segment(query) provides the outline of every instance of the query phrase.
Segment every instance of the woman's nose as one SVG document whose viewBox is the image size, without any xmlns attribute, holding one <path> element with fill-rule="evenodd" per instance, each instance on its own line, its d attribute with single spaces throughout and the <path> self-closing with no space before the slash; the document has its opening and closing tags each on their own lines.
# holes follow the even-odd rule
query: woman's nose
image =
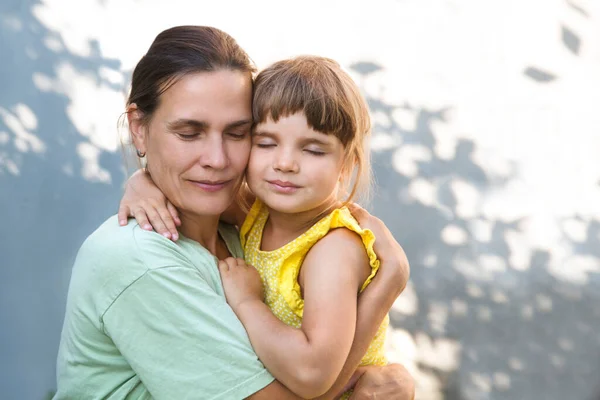
<svg viewBox="0 0 600 400">
<path fill-rule="evenodd" d="M 203 150 L 203 156 L 201 160 L 204 167 L 216 169 L 223 169 L 229 164 L 229 160 L 224 141 L 222 139 L 219 134 L 219 137 L 209 138 L 208 142 Z"/>
</svg>

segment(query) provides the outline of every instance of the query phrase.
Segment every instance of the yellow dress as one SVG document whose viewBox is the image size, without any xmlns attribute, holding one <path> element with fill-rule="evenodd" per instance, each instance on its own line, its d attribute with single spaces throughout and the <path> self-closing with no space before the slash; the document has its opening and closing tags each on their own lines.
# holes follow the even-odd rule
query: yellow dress
<svg viewBox="0 0 600 400">
<path fill-rule="evenodd" d="M 375 275 L 380 266 L 373 249 L 375 238 L 370 230 L 361 228 L 346 207 L 334 211 L 320 220 L 307 231 L 289 243 L 273 251 L 261 251 L 260 248 L 264 226 L 268 218 L 268 210 L 258 199 L 253 205 L 246 218 L 240 230 L 241 241 L 244 251 L 246 262 L 254 266 L 258 271 L 264 284 L 266 304 L 281 321 L 293 327 L 300 328 L 302 321 L 304 302 L 297 279 L 303 260 L 312 246 L 332 229 L 344 227 L 353 231 L 360 235 L 370 260 L 371 273 L 362 286 L 361 291 L 365 289 Z M 385 317 L 360 364 L 361 365 L 387 365 L 384 351 L 384 345 L 386 330 L 389 324 L 389 316 Z"/>
</svg>

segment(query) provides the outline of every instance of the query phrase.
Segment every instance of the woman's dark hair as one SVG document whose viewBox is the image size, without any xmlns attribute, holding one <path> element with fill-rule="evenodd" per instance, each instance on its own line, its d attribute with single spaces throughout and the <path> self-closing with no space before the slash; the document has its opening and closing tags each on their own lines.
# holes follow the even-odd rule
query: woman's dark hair
<svg viewBox="0 0 600 400">
<path fill-rule="evenodd" d="M 146 123 L 159 105 L 160 95 L 179 79 L 187 74 L 199 72 L 208 72 L 226 69 L 234 71 L 247 72 L 250 78 L 256 69 L 247 54 L 230 35 L 216 28 L 203 26 L 178 26 L 163 31 L 157 36 L 147 52 L 135 67 L 132 78 L 131 91 L 126 105 L 135 103 L 138 110 L 143 114 L 143 118 Z"/>
</svg>

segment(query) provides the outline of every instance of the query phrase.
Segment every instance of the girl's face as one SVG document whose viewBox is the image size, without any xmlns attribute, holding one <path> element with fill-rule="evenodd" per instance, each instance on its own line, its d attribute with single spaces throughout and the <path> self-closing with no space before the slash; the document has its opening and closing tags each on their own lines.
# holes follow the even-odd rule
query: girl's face
<svg viewBox="0 0 600 400">
<path fill-rule="evenodd" d="M 231 204 L 239 188 L 248 160 L 251 145 L 250 132 L 252 123 L 251 104 L 252 89 L 250 76 L 241 72 L 228 70 L 185 75 L 162 94 L 158 107 L 147 126 L 136 120 L 130 125 L 136 147 L 146 153 L 148 169 L 156 185 L 181 212 L 184 217 L 188 214 L 217 216 Z"/>
<path fill-rule="evenodd" d="M 247 181 L 252 192 L 270 208 L 276 211 L 290 214 L 326 208 L 337 201 L 337 193 L 344 162 L 344 146 L 337 137 L 318 132 L 308 126 L 305 115 L 301 112 L 286 117 L 282 117 L 275 123 L 270 117 L 263 123 L 257 124 L 252 139 L 252 149 L 247 172 Z"/>
</svg>

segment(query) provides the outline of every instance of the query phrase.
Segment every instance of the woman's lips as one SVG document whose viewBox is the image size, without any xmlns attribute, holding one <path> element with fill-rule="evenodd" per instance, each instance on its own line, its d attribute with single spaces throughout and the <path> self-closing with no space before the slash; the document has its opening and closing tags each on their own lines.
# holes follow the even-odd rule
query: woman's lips
<svg viewBox="0 0 600 400">
<path fill-rule="evenodd" d="M 195 186 L 205 191 L 210 192 L 215 192 L 219 191 L 229 184 L 232 181 L 196 181 L 190 180 L 191 183 Z"/>
<path fill-rule="evenodd" d="M 267 181 L 267 182 L 272 189 L 278 193 L 289 194 L 296 192 L 297 190 L 301 188 L 301 187 L 290 182 L 284 181 L 275 180 L 273 181 Z"/>
</svg>

